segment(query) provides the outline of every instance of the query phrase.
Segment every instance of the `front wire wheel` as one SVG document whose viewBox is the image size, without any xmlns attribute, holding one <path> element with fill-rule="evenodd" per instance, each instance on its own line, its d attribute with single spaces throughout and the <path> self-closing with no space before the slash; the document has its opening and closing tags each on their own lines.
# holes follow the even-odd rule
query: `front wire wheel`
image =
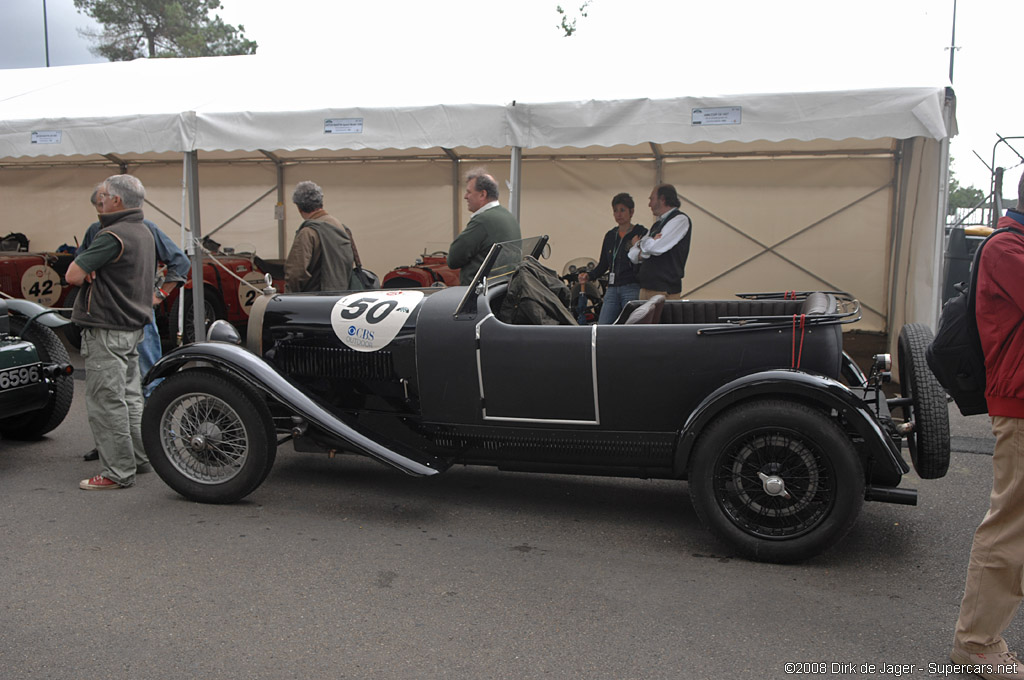
<svg viewBox="0 0 1024 680">
<path fill-rule="evenodd" d="M 175 398 L 164 412 L 160 426 L 163 447 L 171 464 L 182 474 L 200 483 L 214 484 L 229 481 L 241 472 L 249 449 L 249 439 L 239 413 L 226 402 L 209 394 L 190 393 Z"/>
<path fill-rule="evenodd" d="M 190 500 L 212 503 L 229 503 L 241 499 L 257 488 L 269 472 L 276 456 L 276 436 L 269 411 L 260 395 L 244 384 L 204 370 L 192 370 L 170 376 L 159 385 L 147 401 L 143 416 L 143 435 L 147 453 L 155 470 L 170 487 Z"/>
<path fill-rule="evenodd" d="M 864 495 L 864 473 L 855 449 L 843 431 L 826 414 L 802 404 L 782 401 L 760 401 L 739 405 L 720 416 L 704 431 L 695 448 L 690 478 L 691 499 L 698 516 L 712 532 L 748 559 L 783 563 L 804 560 L 823 551 L 844 536 L 857 519 Z"/>
</svg>

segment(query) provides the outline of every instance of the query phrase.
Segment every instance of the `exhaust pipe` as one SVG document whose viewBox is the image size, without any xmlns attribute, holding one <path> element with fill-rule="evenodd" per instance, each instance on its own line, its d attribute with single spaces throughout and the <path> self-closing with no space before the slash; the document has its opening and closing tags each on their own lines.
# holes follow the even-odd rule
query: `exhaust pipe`
<svg viewBox="0 0 1024 680">
<path fill-rule="evenodd" d="M 909 489 L 885 487 L 878 487 L 868 486 L 865 491 L 865 500 L 905 505 L 916 506 L 918 493 L 916 489 Z"/>
</svg>

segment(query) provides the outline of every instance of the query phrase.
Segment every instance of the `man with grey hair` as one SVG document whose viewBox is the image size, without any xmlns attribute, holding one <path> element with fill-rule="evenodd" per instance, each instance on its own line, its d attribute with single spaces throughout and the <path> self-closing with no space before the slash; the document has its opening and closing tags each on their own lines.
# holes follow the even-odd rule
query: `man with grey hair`
<svg viewBox="0 0 1024 680">
<path fill-rule="evenodd" d="M 521 239 L 520 225 L 514 215 L 498 203 L 498 186 L 494 178 L 481 168 L 468 173 L 465 199 L 469 209 L 473 214 L 466 227 L 450 245 L 447 260 L 450 268 L 460 268 L 460 285 L 469 285 L 479 269 L 492 245 L 496 243 Z"/>
<path fill-rule="evenodd" d="M 143 402 L 138 357 L 138 346 L 152 314 L 156 263 L 154 239 L 143 221 L 142 202 L 146 191 L 138 179 L 129 175 L 117 175 L 107 178 L 96 195 L 101 228 L 89 247 L 77 254 L 66 273 L 66 281 L 82 288 L 75 301 L 71 320 L 83 328 L 81 353 L 85 361 L 88 418 L 102 467 L 101 473 L 80 482 L 80 488 L 88 490 L 118 489 L 133 485 L 139 468 L 148 463 L 141 436 Z"/>
<path fill-rule="evenodd" d="M 320 186 L 311 181 L 302 181 L 296 185 L 292 199 L 304 221 L 298 229 L 285 264 L 286 292 L 302 292 L 328 290 L 347 290 L 356 258 L 351 231 L 323 209 L 323 192 Z"/>
</svg>

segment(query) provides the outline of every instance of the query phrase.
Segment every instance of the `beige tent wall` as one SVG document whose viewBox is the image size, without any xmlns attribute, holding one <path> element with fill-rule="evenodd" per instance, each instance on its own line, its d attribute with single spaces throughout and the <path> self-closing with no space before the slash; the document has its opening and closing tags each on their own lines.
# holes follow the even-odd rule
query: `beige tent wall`
<svg viewBox="0 0 1024 680">
<path fill-rule="evenodd" d="M 890 230 L 894 164 L 891 156 L 845 158 L 840 162 L 830 158 L 728 159 L 717 161 L 665 163 L 664 178 L 680 190 L 684 208 L 695 224 L 684 289 L 685 296 L 705 299 L 728 298 L 739 292 L 827 289 L 848 291 L 862 302 L 864 318 L 856 328 L 873 331 L 884 331 L 887 305 Z"/>
<path fill-rule="evenodd" d="M 648 162 L 609 160 L 549 160 L 527 159 L 523 165 L 523 196 L 521 208 L 521 227 L 524 235 L 548 234 L 551 238 L 551 258 L 545 263 L 560 274 L 564 265 L 570 260 L 581 257 L 598 258 L 603 234 L 615 225 L 610 205 L 613 195 L 622 192 L 630 193 L 636 204 L 634 222 L 650 226 L 653 218 L 648 207 L 648 197 L 654 181 L 654 163 Z"/>
<path fill-rule="evenodd" d="M 900 329 L 904 323 L 922 323 L 935 327 L 939 306 L 936 283 L 942 260 L 936 257 L 937 250 L 941 251 L 944 235 L 933 226 L 941 223 L 938 204 L 935 199 L 936 186 L 944 186 L 946 179 L 942 172 L 940 161 L 943 150 L 940 141 L 916 139 L 903 144 L 903 171 L 900 177 L 900 194 L 905 205 L 897 212 L 905 217 L 901 220 L 897 217 L 897 227 L 891 248 L 894 259 L 894 283 L 892 287 L 893 302 L 890 317 L 890 329 Z M 896 332 L 892 332 L 890 339 L 890 350 L 896 357 Z"/>
<path fill-rule="evenodd" d="M 679 188 L 685 210 L 694 220 L 693 244 L 683 290 L 691 298 L 729 298 L 736 292 L 825 288 L 846 290 L 863 301 L 864 319 L 853 328 L 869 332 L 899 328 L 905 318 L 928 319 L 930 299 L 918 300 L 932 284 L 937 204 L 933 199 L 939 142 L 917 140 L 915 144 L 853 140 L 848 153 L 823 153 L 809 147 L 785 154 L 764 151 L 765 145 L 730 145 L 728 154 L 696 149 L 693 156 L 670 156 L 661 162 L 662 177 Z M 492 156 L 486 160 L 468 159 L 459 164 L 460 187 L 452 188 L 454 162 L 446 159 L 287 162 L 283 169 L 285 253 L 301 220 L 290 201 L 291 188 L 300 180 L 311 179 L 324 187 L 328 209 L 354 230 L 365 265 L 382 275 L 396 266 L 412 263 L 420 253 L 447 248 L 454 225 L 464 226 L 470 216 L 462 199 L 461 177 L 471 168 L 482 164 L 500 181 L 502 204 L 508 204 L 509 159 Z M 610 197 L 624 190 L 636 201 L 635 221 L 649 226 L 653 219 L 646 202 L 660 165 L 648 153 L 632 158 L 562 157 L 534 152 L 523 158 L 521 218 L 524 235 L 551 235 L 551 257 L 546 264 L 559 272 L 571 258 L 596 256 L 603 233 L 612 227 Z M 212 235 L 219 243 L 272 258 L 278 257 L 276 167 L 268 158 L 250 157 L 230 162 L 200 155 L 202 233 Z M 93 185 L 119 168 L 112 164 L 81 167 L 0 167 L 0 197 L 13 230 L 26 231 L 34 249 L 49 250 L 80 236 L 94 217 L 86 200 Z M 169 161 L 128 165 L 148 188 L 147 214 L 177 240 L 182 201 L 182 163 Z M 893 275 L 896 279 L 895 314 L 888 321 Z M 897 154 L 906 149 L 902 175 L 896 178 Z M 898 210 L 899 188 L 905 189 L 907 208 Z M 907 214 L 901 229 L 893 224 L 900 212 Z M 453 197 L 457 195 L 458 214 L 453 221 Z"/>
<path fill-rule="evenodd" d="M 362 163 L 289 167 L 285 171 L 285 209 L 287 244 L 289 248 L 301 219 L 291 201 L 291 193 L 296 182 L 308 179 L 321 184 L 325 193 L 325 207 L 333 215 L 352 229 L 364 265 L 381 276 L 396 266 L 411 264 L 425 249 L 434 250 L 445 248 L 451 242 L 452 226 L 452 162 L 430 161 Z"/>
<path fill-rule="evenodd" d="M 0 229 L 3 235 L 13 231 L 26 233 L 30 241 L 32 251 L 51 251 L 65 243 L 74 245 L 76 238 L 80 239 L 89 225 L 97 218 L 88 201 L 93 187 L 111 173 L 101 168 L 58 167 L 54 168 L 21 168 L 0 170 L 0 206 L 3 206 L 4 224 Z"/>
</svg>

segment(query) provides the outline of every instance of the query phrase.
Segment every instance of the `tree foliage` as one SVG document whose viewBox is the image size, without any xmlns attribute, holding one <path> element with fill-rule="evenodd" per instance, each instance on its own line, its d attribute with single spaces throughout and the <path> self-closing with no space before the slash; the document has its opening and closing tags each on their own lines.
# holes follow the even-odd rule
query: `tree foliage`
<svg viewBox="0 0 1024 680">
<path fill-rule="evenodd" d="M 74 5 L 78 11 L 91 17 L 102 25 L 102 30 L 80 30 L 81 34 L 93 42 L 92 52 L 113 61 L 124 61 L 142 57 L 191 57 L 254 54 L 258 43 L 245 37 L 242 24 L 236 27 L 225 23 L 218 14 L 211 16 L 211 12 L 221 7 L 220 0 L 74 0 Z"/>
<path fill-rule="evenodd" d="M 566 10 L 560 5 L 555 8 L 561 18 L 559 27 L 563 32 L 565 37 L 571 37 L 577 30 L 576 25 L 577 19 L 570 16 Z M 585 0 L 579 8 L 580 17 L 587 18 L 587 7 L 591 4 L 591 0 Z"/>
<path fill-rule="evenodd" d="M 973 208 L 981 204 L 985 196 L 983 191 L 972 186 L 961 186 L 959 182 L 956 178 L 952 170 L 950 170 L 949 177 L 947 211 L 947 215 L 955 215 L 958 208 Z"/>
</svg>

